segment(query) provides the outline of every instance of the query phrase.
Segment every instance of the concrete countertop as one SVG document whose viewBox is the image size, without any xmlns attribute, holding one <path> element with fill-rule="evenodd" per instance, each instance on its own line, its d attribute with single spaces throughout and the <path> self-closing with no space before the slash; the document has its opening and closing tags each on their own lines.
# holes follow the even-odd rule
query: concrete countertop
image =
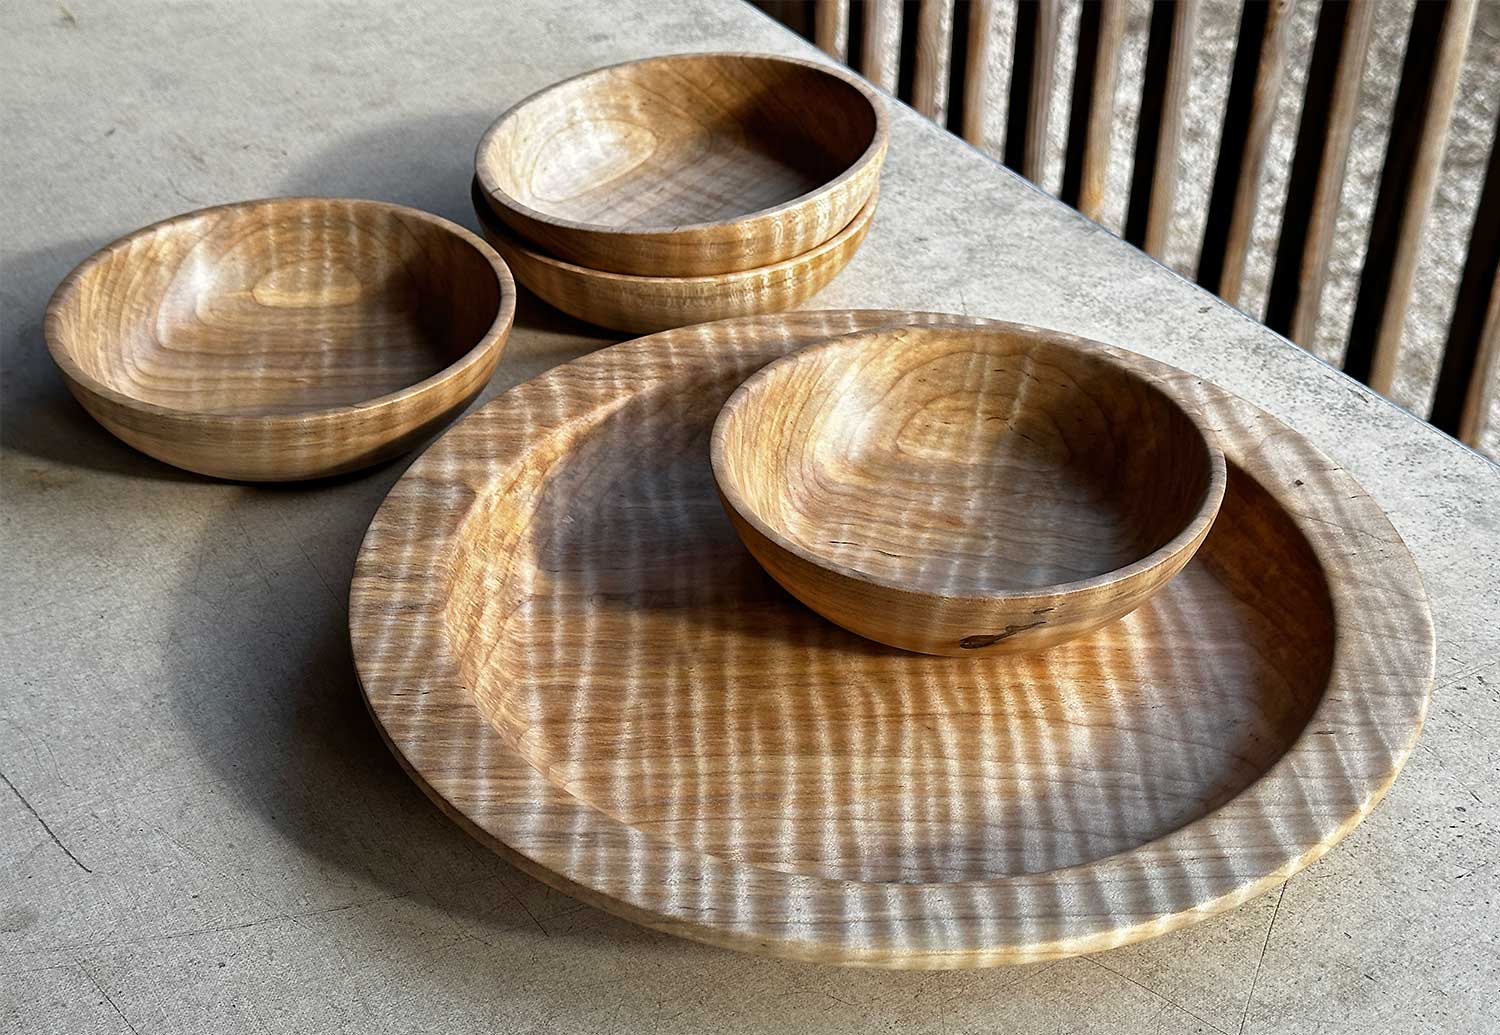
<svg viewBox="0 0 1500 1035">
<path fill-rule="evenodd" d="M 364 711 L 349 662 L 345 607 L 353 559 L 370 516 L 410 458 L 352 477 L 305 487 L 245 487 L 189 476 L 133 452 L 95 425 L 67 395 L 41 341 L 41 314 L 53 285 L 94 249 L 128 230 L 184 210 L 247 197 L 305 193 L 369 196 L 415 205 L 473 226 L 467 195 L 474 143 L 498 111 L 543 85 L 595 66 L 662 52 L 707 49 L 816 52 L 739 0 L 567 4 L 535 1 L 425 9 L 388 0 L 351 4 L 101 2 L 9 4 L 0 15 L 3 384 L 0 516 L 0 1030 L 25 1032 L 794 1031 L 1218 1032 L 1489 1031 L 1500 1025 L 1500 925 L 1495 898 L 1500 752 L 1500 469 L 1391 405 L 1044 195 L 904 107 L 894 105 L 890 156 L 873 233 L 850 267 L 811 306 L 940 309 L 1055 326 L 1148 353 L 1218 382 L 1287 420 L 1343 465 L 1380 501 L 1420 563 L 1440 634 L 1434 706 L 1414 757 L 1376 813 L 1328 856 L 1272 894 L 1186 931 L 1091 958 L 986 972 L 880 973 L 801 965 L 716 950 L 651 932 L 572 902 L 494 858 L 443 817 L 400 772 Z M 511 345 L 486 397 L 610 339 L 524 300 Z"/>
</svg>

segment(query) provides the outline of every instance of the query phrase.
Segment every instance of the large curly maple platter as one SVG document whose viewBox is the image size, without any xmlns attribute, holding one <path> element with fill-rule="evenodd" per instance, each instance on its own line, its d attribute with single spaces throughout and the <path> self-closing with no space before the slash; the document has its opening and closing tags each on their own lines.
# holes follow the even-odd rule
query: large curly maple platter
<svg viewBox="0 0 1500 1035">
<path fill-rule="evenodd" d="M 584 900 L 658 929 L 735 948 L 809 960 L 896 967 L 987 966 L 1097 951 L 1179 928 L 1263 892 L 1326 852 L 1376 805 L 1415 743 L 1431 688 L 1434 643 L 1428 605 L 1413 561 L 1377 505 L 1341 470 L 1268 414 L 1186 374 L 1134 359 L 1202 409 L 1217 431 L 1230 469 L 1221 516 L 1195 559 L 1151 602 L 1119 622 L 1040 655 L 965 659 L 930 657 L 878 646 L 822 620 L 787 596 L 748 556 L 721 511 L 707 460 L 708 435 L 721 403 L 750 372 L 799 345 L 879 325 L 958 319 L 908 313 L 836 311 L 750 318 L 680 329 L 606 349 L 516 387 L 452 428 L 398 483 L 372 523 L 356 567 L 350 625 L 360 678 L 376 721 L 414 778 L 473 834 L 535 876 Z"/>
</svg>

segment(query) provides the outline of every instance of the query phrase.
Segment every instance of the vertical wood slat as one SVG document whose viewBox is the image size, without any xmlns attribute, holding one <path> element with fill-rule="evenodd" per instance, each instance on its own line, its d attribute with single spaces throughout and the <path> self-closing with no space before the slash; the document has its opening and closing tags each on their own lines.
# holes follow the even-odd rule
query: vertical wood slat
<svg viewBox="0 0 1500 1035">
<path fill-rule="evenodd" d="M 1033 41 L 1034 55 L 1031 68 L 1032 85 L 1029 91 L 1026 119 L 1026 141 L 1021 173 L 1029 180 L 1040 186 L 1045 169 L 1052 95 L 1060 33 L 1061 0 L 1036 0 L 1038 8 Z"/>
<path fill-rule="evenodd" d="M 1430 417 L 1433 424 L 1472 446 L 1477 446 L 1486 426 L 1490 401 L 1500 369 L 1500 117 L 1497 121 L 1488 166 L 1472 228 L 1467 258 L 1457 294 Z"/>
<path fill-rule="evenodd" d="M 1156 0 L 1152 15 L 1130 203 L 1125 228 L 1125 238 L 1160 259 L 1164 256 L 1170 235 L 1177 182 L 1178 146 L 1191 70 L 1192 56 L 1200 0 Z"/>
<path fill-rule="evenodd" d="M 1079 211 L 1097 221 L 1104 214 L 1104 187 L 1110 166 L 1110 141 L 1115 131 L 1115 88 L 1121 66 L 1121 44 L 1125 38 L 1125 0 L 1101 0 L 1098 10 L 1098 42 L 1095 47 L 1093 77 L 1088 102 L 1088 126 L 1083 137 L 1083 154 L 1079 172 Z M 1074 96 L 1074 104 L 1079 104 L 1080 96 Z"/>
<path fill-rule="evenodd" d="M 1312 344 L 1318 320 L 1371 35 L 1376 0 L 1324 0 L 1310 63 L 1299 132 L 1290 173 L 1274 270 L 1264 320 L 1268 326 L 1307 348 Z"/>
<path fill-rule="evenodd" d="M 1476 0 L 1454 0 L 1441 4 L 1417 4 L 1413 17 L 1387 148 L 1345 360 L 1345 370 L 1379 392 L 1389 393 L 1395 375 L 1424 225 L 1444 153 L 1461 64 L 1476 11 Z"/>
<path fill-rule="evenodd" d="M 969 13 L 968 34 L 968 48 L 963 89 L 963 113 L 961 132 L 964 139 L 977 147 L 984 148 L 986 144 L 984 128 L 991 103 L 989 70 L 997 30 L 996 0 L 972 0 Z"/>
<path fill-rule="evenodd" d="M 815 19 L 815 41 L 817 46 L 838 61 L 847 62 L 848 54 L 850 0 L 817 0 Z"/>
<path fill-rule="evenodd" d="M 898 83 L 902 28 L 901 0 L 864 0 L 867 4 L 865 20 L 865 32 L 862 49 L 862 74 L 876 86 L 894 94 Z"/>
<path fill-rule="evenodd" d="M 1198 273 L 1199 282 L 1230 304 L 1238 304 L 1258 204 L 1272 126 L 1281 89 L 1293 0 L 1272 0 L 1268 3 L 1245 3 L 1222 128 L 1219 157 L 1211 194 Z"/>
<path fill-rule="evenodd" d="M 912 100 L 913 108 L 942 126 L 946 125 L 954 9 L 954 0 L 920 0 Z"/>
</svg>

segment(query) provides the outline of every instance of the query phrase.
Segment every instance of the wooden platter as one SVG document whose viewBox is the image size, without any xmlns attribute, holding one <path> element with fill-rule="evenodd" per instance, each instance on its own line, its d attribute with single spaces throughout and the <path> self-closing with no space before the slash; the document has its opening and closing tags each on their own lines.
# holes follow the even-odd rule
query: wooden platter
<svg viewBox="0 0 1500 1035">
<path fill-rule="evenodd" d="M 708 462 L 708 434 L 722 403 L 748 374 L 798 346 L 876 326 L 960 319 L 879 311 L 830 311 L 752 318 L 686 328 L 608 348 L 517 386 L 456 425 L 402 477 L 374 519 L 357 562 L 350 603 L 355 666 L 377 724 L 416 782 L 475 836 L 533 875 L 587 902 L 663 931 L 752 952 L 848 964 L 919 968 L 986 966 L 1094 952 L 1174 930 L 1267 891 L 1326 852 L 1376 805 L 1414 746 L 1430 696 L 1435 648 L 1429 607 L 1414 562 L 1376 503 L 1343 471 L 1269 414 L 1187 374 L 1136 358 L 1207 416 L 1227 457 L 1228 485 L 1218 521 L 1194 560 L 1149 603 L 1120 621 L 1043 654 L 946 659 L 888 649 L 823 621 L 784 593 L 744 550 L 719 506 Z"/>
</svg>

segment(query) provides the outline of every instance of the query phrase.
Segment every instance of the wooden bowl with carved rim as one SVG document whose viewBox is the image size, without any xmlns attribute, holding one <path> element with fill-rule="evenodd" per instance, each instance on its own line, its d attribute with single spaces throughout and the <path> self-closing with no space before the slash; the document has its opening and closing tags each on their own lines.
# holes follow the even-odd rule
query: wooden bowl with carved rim
<svg viewBox="0 0 1500 1035">
<path fill-rule="evenodd" d="M 125 442 L 169 464 L 211 476 L 248 481 L 298 480 L 337 474 L 370 465 L 409 449 L 460 411 L 489 381 L 511 330 L 516 288 L 504 261 L 475 234 L 427 212 L 375 201 L 323 198 L 281 198 L 226 205 L 184 214 L 134 232 L 94 254 L 61 282 L 44 318 L 47 344 L 71 391 L 91 415 Z"/>
<path fill-rule="evenodd" d="M 641 335 L 725 318 L 772 313 L 798 305 L 820 291 L 848 264 L 867 236 L 878 201 L 878 193 L 872 194 L 848 226 L 813 250 L 765 267 L 729 273 L 690 277 L 649 277 L 601 271 L 571 264 L 534 249 L 489 211 L 477 182 L 473 187 L 473 203 L 483 233 L 527 288 L 556 308 L 590 324 Z"/>
<path fill-rule="evenodd" d="M 889 137 L 884 106 L 875 91 L 846 69 L 769 54 L 707 53 L 657 57 L 595 70 L 551 86 L 513 106 L 490 127 L 476 148 L 476 175 L 489 206 L 512 230 L 550 255 L 585 268 L 646 276 L 699 276 L 765 267 L 813 250 L 849 226 L 876 188 Z"/>
<path fill-rule="evenodd" d="M 1048 648 L 1111 622 L 1140 606 L 1188 562 L 1209 532 L 1226 490 L 1226 463 L 1205 420 L 1149 376 L 1121 362 L 1109 347 L 1058 333 L 1025 328 L 906 328 L 841 337 L 789 355 L 754 373 L 727 401 L 712 430 L 711 463 L 723 504 L 742 541 L 772 577 L 806 605 L 844 628 L 882 643 L 928 654 L 1016 653 Z"/>
</svg>

